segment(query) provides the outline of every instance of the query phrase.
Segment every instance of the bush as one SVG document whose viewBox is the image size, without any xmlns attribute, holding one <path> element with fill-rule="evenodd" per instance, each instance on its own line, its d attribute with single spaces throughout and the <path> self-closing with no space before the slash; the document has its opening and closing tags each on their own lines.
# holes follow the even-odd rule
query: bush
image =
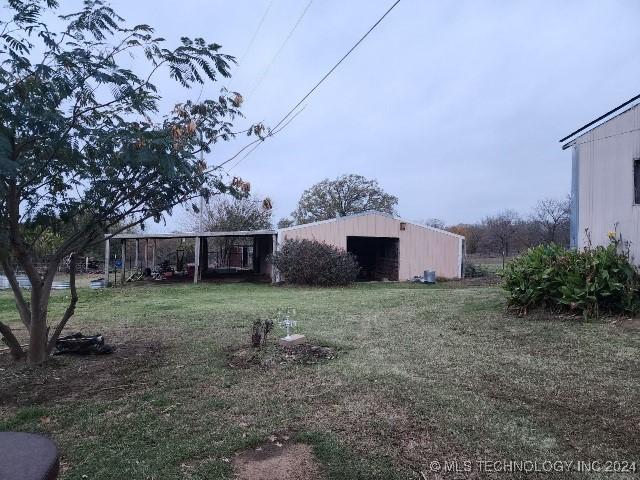
<svg viewBox="0 0 640 480">
<path fill-rule="evenodd" d="M 629 261 L 628 256 L 618 253 L 619 242 L 614 239 L 608 247 L 587 248 L 581 251 L 567 250 L 557 245 L 542 245 L 530 249 L 507 265 L 503 274 L 505 288 L 509 294 L 508 305 L 516 309 L 522 314 L 535 307 L 546 307 L 558 312 L 580 313 L 586 317 L 597 316 L 601 313 L 618 314 L 634 314 L 640 309 L 639 294 L 640 281 L 638 271 Z"/>
<path fill-rule="evenodd" d="M 273 254 L 271 258 L 272 263 L 284 276 L 287 283 L 324 286 L 347 285 L 355 281 L 360 268 L 354 257 L 347 252 L 321 242 L 308 240 L 287 240 L 279 251 Z"/>
</svg>

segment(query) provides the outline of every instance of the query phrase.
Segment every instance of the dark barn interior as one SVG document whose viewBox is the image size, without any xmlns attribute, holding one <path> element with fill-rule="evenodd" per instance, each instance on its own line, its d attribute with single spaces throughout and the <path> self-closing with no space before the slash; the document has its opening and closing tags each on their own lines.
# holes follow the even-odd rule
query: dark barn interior
<svg viewBox="0 0 640 480">
<path fill-rule="evenodd" d="M 399 239 L 390 237 L 373 237 L 347 236 L 347 251 L 353 254 L 356 258 L 361 268 L 358 280 L 379 281 L 385 279 L 396 282 L 399 278 Z"/>
</svg>

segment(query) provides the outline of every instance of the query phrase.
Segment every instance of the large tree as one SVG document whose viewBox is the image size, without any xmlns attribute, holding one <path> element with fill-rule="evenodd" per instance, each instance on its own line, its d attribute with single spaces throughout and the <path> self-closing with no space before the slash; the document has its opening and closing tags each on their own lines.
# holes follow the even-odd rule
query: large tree
<svg viewBox="0 0 640 480">
<path fill-rule="evenodd" d="M 334 180 L 325 179 L 304 191 L 292 216 L 296 223 L 301 224 L 330 219 L 357 213 L 374 210 L 395 215 L 398 201 L 396 197 L 385 192 L 375 179 L 368 179 L 360 175 L 351 174 L 341 176 Z"/>
<path fill-rule="evenodd" d="M 256 230 L 267 230 L 273 228 L 271 199 L 267 198 L 260 200 L 247 196 L 238 198 L 231 196 L 216 196 L 203 207 L 202 215 L 198 212 L 192 212 L 189 217 L 188 227 L 195 231 L 202 229 L 202 231 L 221 232 Z M 219 255 L 218 260 L 222 263 L 218 266 L 229 266 L 230 258 L 235 246 L 253 246 L 253 239 L 248 237 L 215 237 L 207 240 L 207 245 L 210 251 L 216 251 Z"/>
<path fill-rule="evenodd" d="M 538 228 L 540 237 L 539 241 L 546 243 L 556 243 L 563 246 L 568 246 L 569 242 L 570 206 L 570 197 L 563 200 L 552 198 L 546 198 L 539 201 L 533 211 L 531 218 L 531 222 Z"/>
<path fill-rule="evenodd" d="M 235 192 L 244 186 L 239 178 L 227 186 L 217 168 L 211 169 L 197 159 L 200 152 L 209 152 L 215 142 L 233 137 L 232 124 L 242 100 L 241 95 L 223 90 L 217 98 L 183 102 L 160 117 L 159 106 L 160 96 L 152 80 L 158 75 L 167 75 L 183 88 L 216 80 L 221 75 L 228 78 L 232 57 L 221 53 L 219 44 L 184 37 L 175 48 L 166 47 L 164 39 L 155 37 L 152 28 L 146 25 L 128 26 L 110 7 L 99 0 L 86 0 L 80 11 L 58 17 L 59 31 L 51 31 L 48 25 L 60 9 L 56 0 L 6 0 L 0 22 L 0 261 L 14 293 L 19 316 L 29 335 L 27 359 L 36 364 L 46 360 L 77 304 L 74 270 L 75 257 L 110 235 L 152 219 L 158 222 L 172 207 L 201 195 L 207 198 L 214 192 Z M 61 318 L 51 324 L 48 319 L 48 306 L 52 284 L 58 265 L 67 257 L 70 261 L 71 301 Z M 62 238 L 42 269 L 33 260 L 42 235 L 57 235 Z M 26 355 L 9 326 L 0 323 L 0 332 L 16 359 Z M 16 265 L 27 274 L 32 287 L 28 295 L 17 286 Z M 128 67 L 135 57 L 135 71 Z"/>
<path fill-rule="evenodd" d="M 188 227 L 195 231 L 201 230 L 214 232 L 224 231 L 263 230 L 273 228 L 271 199 L 267 198 L 261 200 L 251 197 L 244 197 L 238 198 L 230 196 L 212 198 L 203 208 L 202 214 L 198 212 L 191 212 L 189 216 Z"/>
<path fill-rule="evenodd" d="M 517 237 L 521 223 L 521 219 L 517 212 L 510 210 L 504 210 L 496 215 L 485 218 L 482 223 L 485 229 L 483 241 L 487 244 L 491 246 L 494 251 L 499 251 L 502 257 L 503 268 L 504 267 L 506 258 L 512 253 L 514 244 L 516 243 Z"/>
</svg>

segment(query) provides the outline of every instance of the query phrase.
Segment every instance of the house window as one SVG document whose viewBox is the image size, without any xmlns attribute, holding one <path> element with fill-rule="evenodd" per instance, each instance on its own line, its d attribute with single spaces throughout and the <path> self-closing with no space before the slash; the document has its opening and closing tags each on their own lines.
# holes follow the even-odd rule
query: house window
<svg viewBox="0 0 640 480">
<path fill-rule="evenodd" d="M 634 204 L 640 204 L 640 159 L 635 159 L 634 162 Z"/>
</svg>

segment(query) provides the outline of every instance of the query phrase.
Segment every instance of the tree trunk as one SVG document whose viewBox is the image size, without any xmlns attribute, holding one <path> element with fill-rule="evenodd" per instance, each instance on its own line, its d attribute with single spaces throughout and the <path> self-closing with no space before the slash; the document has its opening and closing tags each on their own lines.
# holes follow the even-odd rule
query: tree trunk
<svg viewBox="0 0 640 480">
<path fill-rule="evenodd" d="M 17 302 L 20 306 L 19 298 L 24 303 L 23 308 L 19 308 L 24 323 L 29 333 L 29 345 L 26 355 L 28 363 L 35 364 L 41 364 L 45 362 L 55 347 L 56 341 L 69 320 L 73 316 L 78 299 L 75 281 L 76 254 L 72 254 L 70 258 L 70 278 L 71 300 L 63 316 L 51 335 L 49 337 L 49 328 L 47 324 L 47 313 L 53 279 L 57 270 L 59 262 L 52 261 L 48 266 L 49 270 L 43 281 L 39 275 L 36 277 L 30 276 L 31 284 L 31 297 L 28 305 L 24 300 L 18 282 L 10 282 Z M 24 357 L 25 353 L 15 336 L 9 327 L 0 322 L 0 332 L 9 348 L 12 355 L 16 360 Z M 25 319 L 23 313 L 29 317 Z"/>
<path fill-rule="evenodd" d="M 32 285 L 31 302 L 32 309 L 31 322 L 29 332 L 29 345 L 27 357 L 29 363 L 34 364 L 42 364 L 46 359 L 47 330 L 46 311 L 46 305 L 43 312 L 41 306 L 43 292 L 41 288 L 34 289 Z"/>
</svg>

